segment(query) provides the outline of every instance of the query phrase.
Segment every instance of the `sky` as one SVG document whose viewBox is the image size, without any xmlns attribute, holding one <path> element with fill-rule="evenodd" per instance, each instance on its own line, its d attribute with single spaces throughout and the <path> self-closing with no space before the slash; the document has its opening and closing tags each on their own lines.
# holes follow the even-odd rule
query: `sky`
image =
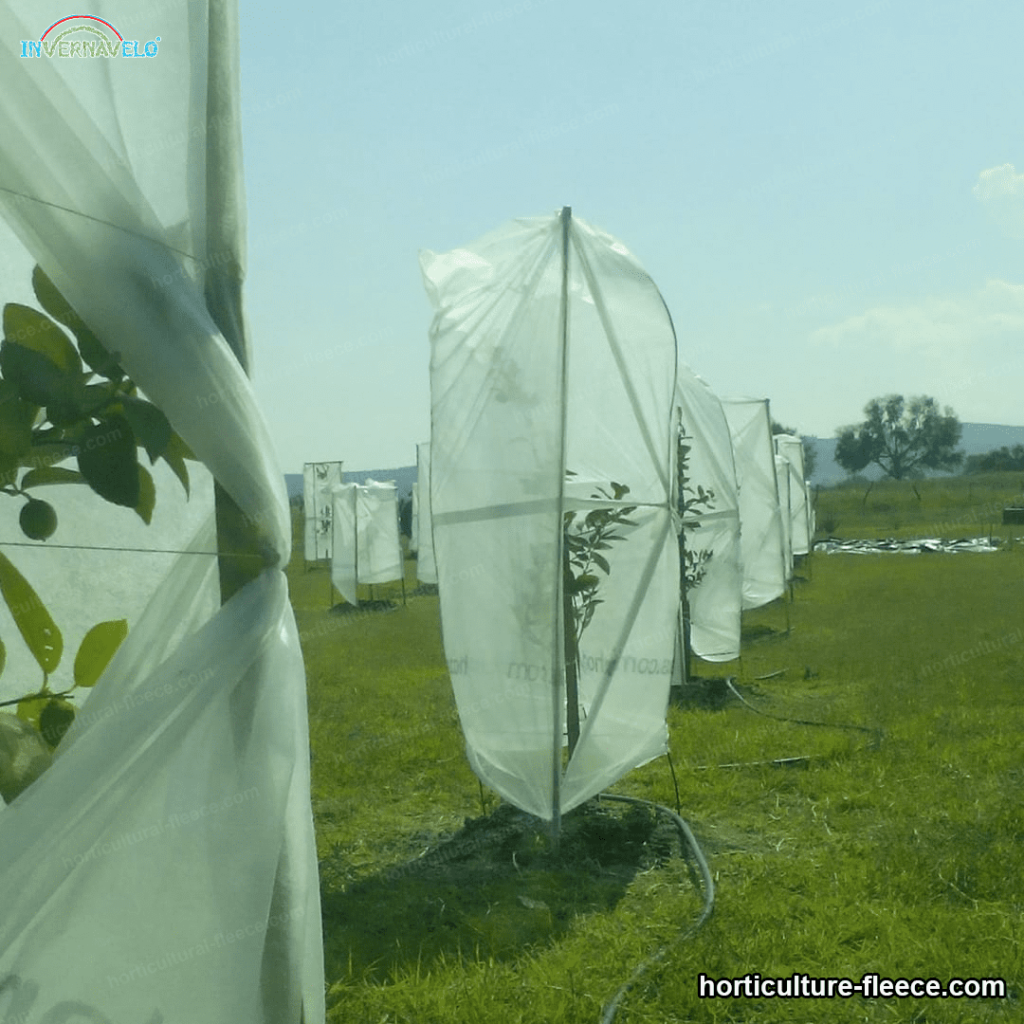
<svg viewBox="0 0 1024 1024">
<path fill-rule="evenodd" d="M 1020 59 L 1024 6 L 1017 0 L 733 0 L 653 0 L 634 6 L 602 0 L 453 0 L 355 5 L 306 0 L 289 6 L 290 17 L 268 17 L 263 3 L 240 0 L 244 155 L 248 208 L 247 308 L 255 351 L 254 383 L 286 473 L 300 472 L 305 461 L 342 460 L 348 470 L 414 465 L 416 443 L 429 439 L 429 330 L 432 313 L 420 276 L 418 253 L 459 248 L 512 218 L 553 213 L 563 206 L 624 242 L 656 282 L 674 319 L 681 358 L 721 396 L 768 397 L 774 418 L 802 433 L 826 437 L 860 419 L 867 400 L 887 393 L 930 394 L 965 421 L 1024 425 L 1024 148 Z"/>
</svg>

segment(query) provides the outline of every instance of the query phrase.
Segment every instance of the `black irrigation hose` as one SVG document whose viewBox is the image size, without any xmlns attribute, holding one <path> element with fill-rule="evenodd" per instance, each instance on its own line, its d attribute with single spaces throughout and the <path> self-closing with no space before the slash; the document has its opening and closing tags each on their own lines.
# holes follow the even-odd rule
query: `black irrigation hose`
<svg viewBox="0 0 1024 1024">
<path fill-rule="evenodd" d="M 623 999 L 650 967 L 664 958 L 671 946 L 692 936 L 705 922 L 711 914 L 714 904 L 714 883 L 706 860 L 689 825 L 681 816 L 664 806 L 639 798 L 603 793 L 598 798 L 649 806 L 663 812 L 670 817 L 690 848 L 698 864 L 702 877 L 704 889 L 704 905 L 701 915 L 695 923 L 635 968 L 627 981 L 623 984 L 604 1008 L 601 1024 L 611 1024 Z"/>
<path fill-rule="evenodd" d="M 742 704 L 755 713 L 773 719 L 802 725 L 859 731 L 867 733 L 880 740 L 883 733 L 881 729 L 852 724 L 822 722 L 792 718 L 778 715 L 759 709 L 745 699 L 733 684 L 733 677 L 728 677 L 726 681 L 726 685 Z"/>
<path fill-rule="evenodd" d="M 601 794 L 599 798 L 654 807 L 669 816 L 674 822 L 693 853 L 701 872 L 704 888 L 704 908 L 698 920 L 671 942 L 663 946 L 654 954 L 636 967 L 630 977 L 619 989 L 605 1007 L 600 1024 L 611 1024 L 623 999 L 649 969 L 665 957 L 672 945 L 682 941 L 696 933 L 709 917 L 714 907 L 714 883 L 706 860 L 689 826 L 681 816 L 668 808 L 643 799 L 621 795 Z M 743 705 L 755 713 L 778 720 L 804 725 L 860 731 L 880 739 L 883 732 L 879 729 L 853 724 L 823 722 L 791 718 L 763 711 L 747 701 L 734 685 L 731 677 L 725 683 Z M 805 761 L 807 757 L 791 757 L 763 763 L 779 764 Z M 740 767 L 740 765 L 723 765 L 719 767 Z"/>
<path fill-rule="evenodd" d="M 764 766 L 785 767 L 806 763 L 816 756 L 823 755 L 791 755 L 771 759 L 745 762 L 723 763 L 718 764 L 689 766 L 691 771 L 718 769 L 724 769 L 758 767 Z"/>
<path fill-rule="evenodd" d="M 714 907 L 714 884 L 707 862 L 691 829 L 682 817 L 668 808 L 640 798 L 604 793 L 598 798 L 616 801 L 651 806 L 669 816 L 677 827 L 694 855 L 701 873 L 704 889 L 704 905 L 701 915 L 695 923 L 636 967 L 628 979 L 605 1006 L 600 1024 L 611 1024 L 623 999 L 649 969 L 665 957 L 672 945 L 682 941 L 696 933 L 709 917 Z M 776 715 L 759 709 L 747 701 L 735 687 L 731 677 L 726 679 L 726 685 L 745 707 L 756 713 L 767 717 L 796 724 L 861 731 L 880 739 L 883 730 L 854 724 L 834 723 L 797 719 Z M 807 757 L 791 757 L 762 763 L 780 764 L 804 761 Z M 723 765 L 718 767 L 741 767 L 741 765 Z"/>
</svg>

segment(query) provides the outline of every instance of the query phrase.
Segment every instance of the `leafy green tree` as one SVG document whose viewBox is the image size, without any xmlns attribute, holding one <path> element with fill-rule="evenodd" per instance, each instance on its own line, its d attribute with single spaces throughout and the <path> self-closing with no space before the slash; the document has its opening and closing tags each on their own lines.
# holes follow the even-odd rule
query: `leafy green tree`
<svg viewBox="0 0 1024 1024">
<path fill-rule="evenodd" d="M 0 492 L 19 503 L 18 520 L 25 537 L 42 542 L 54 536 L 59 526 L 58 510 L 37 491 L 56 484 L 85 485 L 108 502 L 134 510 L 148 525 L 157 499 L 152 477 L 138 456 L 144 450 L 151 465 L 163 458 L 189 493 L 189 476 L 185 459 L 195 458 L 159 409 L 143 398 L 119 364 L 117 354 L 107 350 L 38 266 L 31 280 L 41 311 L 18 303 L 5 304 L 2 317 L 3 339 L 0 348 Z M 75 716 L 68 691 L 53 693 L 47 682 L 63 657 L 63 635 L 34 589 L 6 555 L 0 552 L 0 594 L 43 676 L 39 689 L 4 705 L 18 704 L 17 717 L 38 730 L 49 747 L 55 747 Z M 128 632 L 125 620 L 99 623 L 86 634 L 74 662 L 74 686 L 93 685 Z M 0 639 L 0 673 L 6 660 L 6 648 Z"/>
<path fill-rule="evenodd" d="M 777 420 L 771 419 L 771 431 L 772 435 L 785 434 L 801 437 L 803 453 L 805 478 L 809 479 L 813 474 L 817 460 L 817 450 L 810 442 L 808 438 L 802 437 L 794 428 L 782 425 Z"/>
<path fill-rule="evenodd" d="M 611 566 L 603 552 L 610 550 L 614 543 L 625 539 L 623 534 L 615 531 L 620 527 L 635 525 L 629 517 L 637 506 L 626 506 L 591 510 L 584 515 L 571 511 L 565 513 L 563 523 L 563 619 L 568 749 L 570 758 L 579 739 L 580 729 L 578 689 L 578 661 L 581 638 L 602 599 L 597 596 L 600 583 L 599 572 L 610 576 Z M 591 498 L 621 501 L 629 491 L 628 486 L 611 481 L 612 493 L 601 487 L 591 494 Z M 575 476 L 570 469 L 566 476 Z"/>
<path fill-rule="evenodd" d="M 909 479 L 926 469 L 952 471 L 963 461 L 963 452 L 956 449 L 963 428 L 950 406 L 941 411 L 934 397 L 915 396 L 906 401 L 902 395 L 891 395 L 870 400 L 864 409 L 866 418 L 862 423 L 837 429 L 836 462 L 850 473 L 860 472 L 870 464 L 876 464 L 890 477 L 896 480 Z"/>
</svg>

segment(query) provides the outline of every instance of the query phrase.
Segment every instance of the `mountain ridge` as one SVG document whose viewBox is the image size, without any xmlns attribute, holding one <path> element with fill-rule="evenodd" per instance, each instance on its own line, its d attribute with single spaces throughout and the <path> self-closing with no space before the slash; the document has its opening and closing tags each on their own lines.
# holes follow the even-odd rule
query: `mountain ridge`
<svg viewBox="0 0 1024 1024">
<path fill-rule="evenodd" d="M 1024 443 L 1024 427 L 994 424 L 962 423 L 963 430 L 958 447 L 967 455 L 977 455 L 996 449 Z M 803 435 L 804 440 L 811 443 L 817 453 L 817 463 L 810 479 L 812 485 L 828 487 L 847 479 L 849 474 L 835 462 L 834 455 L 837 439 Z M 399 498 L 409 497 L 417 475 L 417 467 L 413 465 L 395 468 L 351 471 L 343 468 L 343 478 L 345 482 L 363 483 L 368 479 L 397 482 Z M 303 489 L 303 475 L 299 474 L 284 474 L 289 497 L 301 496 Z M 870 466 L 861 475 L 868 479 L 878 479 L 885 475 L 878 467 Z"/>
</svg>

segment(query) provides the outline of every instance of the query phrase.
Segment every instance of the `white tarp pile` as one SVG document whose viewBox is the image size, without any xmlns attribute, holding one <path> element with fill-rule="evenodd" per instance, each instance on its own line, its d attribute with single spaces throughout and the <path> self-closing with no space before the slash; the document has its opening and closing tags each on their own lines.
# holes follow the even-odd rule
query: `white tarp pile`
<svg viewBox="0 0 1024 1024">
<path fill-rule="evenodd" d="M 678 550 L 673 525 L 674 486 L 671 430 L 676 354 L 672 323 L 656 286 L 624 244 L 564 211 L 559 215 L 515 220 L 465 247 L 444 254 L 422 253 L 420 265 L 436 312 L 431 330 L 431 500 L 445 649 L 471 765 L 482 780 L 512 803 L 541 818 L 552 819 L 600 791 L 626 772 L 667 750 L 665 721 L 679 596 Z M 585 621 L 579 641 L 577 707 L 567 706 L 565 622 L 573 633 Z M 563 549 L 577 560 L 565 568 L 582 589 L 568 610 L 563 589 Z M 564 771 L 561 755 L 577 709 L 581 723 L 578 743 Z"/>
<path fill-rule="evenodd" d="M 731 437 L 722 404 L 704 381 L 680 361 L 677 366 L 676 401 L 678 424 L 688 448 L 686 476 L 689 490 L 682 496 L 691 502 L 700 497 L 699 487 L 713 496 L 710 502 L 697 504 L 688 516 L 685 537 L 686 549 L 694 555 L 703 578 L 686 592 L 690 613 L 690 642 L 693 653 L 708 661 L 721 662 L 739 657 L 742 590 L 739 502 Z"/>
<path fill-rule="evenodd" d="M 413 530 L 417 554 L 417 578 L 422 584 L 437 584 L 438 580 L 432 533 L 430 493 L 430 442 L 417 444 L 417 483 L 414 487 L 414 523 Z"/>
<path fill-rule="evenodd" d="M 765 399 L 730 398 L 721 400 L 732 436 L 739 496 L 743 574 L 743 608 L 748 609 L 762 606 L 782 595 L 786 588 L 787 570 L 768 403 Z"/>
<path fill-rule="evenodd" d="M 325 1017 L 317 868 L 309 794 L 309 755 L 303 665 L 284 575 L 290 549 L 290 518 L 282 476 L 240 358 L 247 362 L 240 295 L 244 252 L 236 9 L 233 0 L 172 0 L 148 7 L 126 0 L 93 0 L 78 36 L 64 0 L 7 0 L 0 16 L 0 212 L 34 260 L 156 405 L 260 533 L 265 569 L 222 606 L 215 609 L 216 563 L 209 555 L 181 556 L 142 612 L 114 659 L 89 696 L 51 767 L 0 814 L 0 1020 L 29 1024 L 64 1021 L 315 1024 Z M 63 39 L 117 50 L 118 34 L 159 47 L 153 59 L 46 56 L 21 58 L 22 40 L 36 41 L 60 20 Z M 47 598 L 56 621 L 106 587 L 101 574 L 67 581 L 66 594 Z M 175 481 L 158 481 L 157 507 L 173 508 Z M 191 542 L 198 551 L 213 551 L 213 530 L 200 528 Z"/>
<path fill-rule="evenodd" d="M 902 540 L 893 538 L 872 540 L 862 539 L 844 540 L 833 538 L 815 543 L 814 550 L 829 554 L 842 553 L 865 554 L 897 553 L 908 554 L 937 553 L 988 553 L 1000 550 L 998 537 L 993 540 L 983 537 L 957 539 L 927 538 L 912 540 Z"/>
<path fill-rule="evenodd" d="M 304 525 L 304 557 L 307 562 L 330 560 L 332 553 L 332 526 L 333 504 L 332 489 L 343 481 L 342 461 L 305 463 L 303 469 Z"/>
<path fill-rule="evenodd" d="M 404 570 L 398 526 L 397 488 L 395 483 L 366 480 L 364 484 L 337 484 L 333 491 L 333 550 L 331 570 L 333 584 L 349 604 L 358 605 L 357 584 L 378 584 L 402 579 Z"/>
<path fill-rule="evenodd" d="M 786 460 L 785 474 L 789 480 L 789 506 L 783 505 L 784 510 L 788 507 L 792 553 L 795 557 L 806 555 L 810 552 L 811 534 L 810 530 L 811 520 L 810 513 L 811 505 L 809 488 L 805 477 L 803 443 L 799 437 L 783 434 L 778 434 L 773 437 L 776 453 Z M 781 478 L 780 480 L 780 500 L 781 498 Z"/>
</svg>

